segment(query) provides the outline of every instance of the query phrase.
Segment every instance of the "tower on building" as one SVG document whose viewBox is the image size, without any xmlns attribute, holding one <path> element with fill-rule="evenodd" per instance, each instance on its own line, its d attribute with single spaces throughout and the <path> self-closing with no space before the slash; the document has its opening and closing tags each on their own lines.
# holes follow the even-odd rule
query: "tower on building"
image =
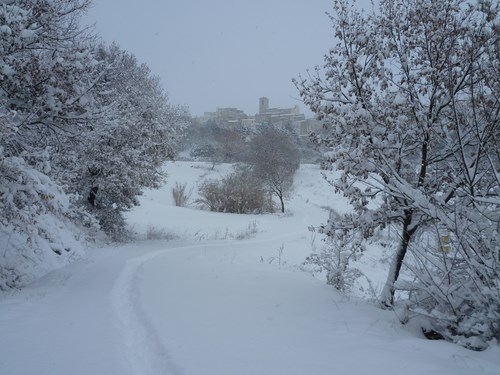
<svg viewBox="0 0 500 375">
<path fill-rule="evenodd" d="M 269 99 L 266 97 L 262 97 L 260 98 L 259 99 L 259 114 L 263 114 L 269 111 Z"/>
</svg>

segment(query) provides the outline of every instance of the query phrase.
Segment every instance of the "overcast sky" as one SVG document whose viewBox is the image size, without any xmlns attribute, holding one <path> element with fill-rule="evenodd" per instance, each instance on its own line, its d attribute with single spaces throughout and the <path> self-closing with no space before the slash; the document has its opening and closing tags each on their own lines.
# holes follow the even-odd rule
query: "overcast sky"
<svg viewBox="0 0 500 375">
<path fill-rule="evenodd" d="M 218 107 L 238 107 L 251 116 L 258 111 L 258 98 L 265 95 L 269 98 L 271 107 L 291 107 L 298 103 L 303 113 L 310 114 L 299 100 L 297 90 L 291 82 L 292 78 L 323 62 L 323 56 L 333 44 L 333 32 L 330 21 L 325 12 L 331 10 L 331 0 L 140 0 L 94 0 L 95 4 L 85 19 L 86 24 L 95 23 L 96 32 L 107 42 L 116 41 L 124 49 L 134 53 L 139 60 L 146 63 L 155 75 L 160 76 L 172 104 L 187 105 L 192 115 L 201 115 L 206 111 L 213 111 Z"/>
</svg>

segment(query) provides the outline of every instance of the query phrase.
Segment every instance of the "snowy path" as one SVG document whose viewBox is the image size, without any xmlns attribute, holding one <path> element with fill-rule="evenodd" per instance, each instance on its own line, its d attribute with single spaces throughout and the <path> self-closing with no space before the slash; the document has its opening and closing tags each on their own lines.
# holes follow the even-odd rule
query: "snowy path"
<svg viewBox="0 0 500 375">
<path fill-rule="evenodd" d="M 0 370 L 1 374 L 87 374 L 91 373 L 126 374 L 126 367 L 120 367 L 124 360 L 116 333 L 114 322 L 114 310 L 109 298 L 109 291 L 123 266 L 123 260 L 116 256 L 119 252 L 110 250 L 105 256 L 96 255 L 90 262 L 78 262 L 63 269 L 52 272 L 35 284 L 10 298 L 3 299 L 0 303 Z"/>
<path fill-rule="evenodd" d="M 146 322 L 136 313 L 141 310 L 136 301 L 138 292 L 134 284 L 138 268 L 144 263 L 158 255 L 175 249 L 165 249 L 165 243 L 154 243 L 148 242 L 94 250 L 86 260 L 78 261 L 63 269 L 54 271 L 24 290 L 0 298 L 0 374 L 26 375 L 31 374 L 107 374 L 162 374 L 167 366 L 158 367 L 153 361 L 151 353 L 161 347 L 155 347 L 154 335 L 146 331 Z M 155 372 L 155 366 L 163 370 Z"/>
<path fill-rule="evenodd" d="M 348 302 L 322 283 L 299 271 L 288 268 L 248 262 L 262 243 L 246 242 L 207 245 L 160 254 L 153 261 L 144 263 L 137 273 L 138 288 L 143 291 L 139 299 L 143 318 L 168 353 L 170 364 L 176 363 L 171 372 L 157 372 L 176 374 L 249 374 L 393 374 L 418 375 L 422 374 L 449 375 L 484 374 L 498 375 L 500 367 L 495 363 L 477 361 L 477 354 L 444 342 L 430 342 L 402 329 L 393 313 L 359 303 Z"/>
<path fill-rule="evenodd" d="M 259 262 L 260 249 L 269 242 L 261 240 L 186 243 L 147 242 L 95 251 L 88 261 L 77 262 L 66 268 L 52 273 L 32 286 L 10 297 L 4 297 L 0 302 L 0 374 L 90 374 L 170 374 L 175 375 L 202 374 L 381 374 L 485 374 L 498 375 L 499 362 L 491 360 L 493 353 L 475 353 L 443 342 L 429 342 L 401 329 L 392 314 L 363 304 L 346 301 L 320 282 L 293 268 Z"/>
<path fill-rule="evenodd" d="M 51 273 L 24 290 L 9 296 L 0 296 L 0 375 L 253 375 L 334 374 L 455 375 L 500 374 L 500 348 L 478 354 L 445 342 L 429 342 L 416 333 L 401 327 L 393 313 L 377 309 L 364 303 L 348 301 L 322 282 L 296 268 L 311 249 L 311 236 L 306 227 L 324 220 L 326 212 L 321 208 L 329 196 L 310 181 L 317 171 L 306 169 L 299 173 L 297 199 L 290 203 L 293 216 L 271 215 L 255 216 L 215 214 L 173 207 L 166 200 L 168 188 L 145 195 L 142 207 L 132 213 L 131 222 L 134 226 L 162 225 L 190 235 L 192 239 L 175 241 L 146 241 L 91 251 L 88 258 Z M 255 237 L 238 240 L 232 239 L 254 221 L 259 231 Z M 178 174 L 196 179 L 195 169 L 178 164 Z"/>
</svg>

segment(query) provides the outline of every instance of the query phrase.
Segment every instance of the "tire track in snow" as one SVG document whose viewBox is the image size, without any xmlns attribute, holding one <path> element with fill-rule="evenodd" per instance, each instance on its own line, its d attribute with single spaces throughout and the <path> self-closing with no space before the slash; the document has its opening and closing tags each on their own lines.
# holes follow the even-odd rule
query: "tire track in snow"
<svg viewBox="0 0 500 375">
<path fill-rule="evenodd" d="M 142 310 L 139 299 L 140 293 L 138 286 L 137 280 L 140 269 L 144 263 L 152 260 L 158 256 L 177 249 L 177 248 L 162 250 L 142 256 L 128 260 L 116 281 L 111 291 L 111 299 L 115 309 L 119 322 L 120 327 L 133 373 L 140 375 L 183 375 L 183 371 L 176 366 L 171 359 L 169 353 L 162 345 L 156 333 Z"/>
<path fill-rule="evenodd" d="M 191 244 L 160 250 L 127 260 L 125 265 L 115 282 L 111 290 L 111 298 L 118 320 L 119 329 L 122 334 L 127 353 L 133 373 L 140 375 L 168 375 L 184 375 L 184 371 L 175 364 L 168 351 L 162 344 L 153 326 L 144 312 L 140 301 L 139 278 L 141 269 L 144 264 L 168 253 L 199 248 L 210 249 L 210 248 L 237 247 L 242 245 L 267 243 L 297 236 L 297 231 L 290 231 L 277 235 L 261 238 L 255 238 L 238 241 L 234 240 L 226 241 L 207 241 L 193 245 Z"/>
</svg>

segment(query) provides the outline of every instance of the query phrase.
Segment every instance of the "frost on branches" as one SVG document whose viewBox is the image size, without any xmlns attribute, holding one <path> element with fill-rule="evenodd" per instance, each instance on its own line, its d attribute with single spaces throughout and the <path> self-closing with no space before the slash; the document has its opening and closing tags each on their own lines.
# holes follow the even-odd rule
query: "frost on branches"
<svg viewBox="0 0 500 375">
<path fill-rule="evenodd" d="M 83 250 L 82 231 L 70 221 L 76 214 L 68 196 L 47 174 L 50 170 L 49 155 L 46 151 L 21 152 L 19 156 L 13 156 L 0 145 L 0 290 L 22 286 L 52 269 L 63 265 L 73 258 L 81 255 Z M 15 133 L 14 118 L 3 113 L 0 117 L 4 137 L 9 138 L 8 130 Z"/>
<path fill-rule="evenodd" d="M 381 298 L 381 304 L 390 307 L 395 304 L 395 295 L 405 299 L 408 318 L 416 315 L 428 317 L 431 328 L 446 338 L 476 349 L 484 348 L 489 340 L 500 339 L 500 49 L 499 3 L 492 1 L 469 2 L 460 0 L 432 1 L 381 0 L 378 11 L 367 15 L 358 12 L 348 1 L 335 1 L 331 18 L 338 42 L 325 57 L 325 63 L 307 78 L 295 81 L 304 101 L 327 125 L 330 134 L 317 140 L 327 146 L 331 166 L 343 172 L 335 185 L 353 204 L 356 214 L 348 220 L 330 221 L 326 230 L 333 235 L 338 230 L 362 230 L 366 239 L 390 225 L 399 229 L 399 241 Z"/>
<path fill-rule="evenodd" d="M 116 240 L 124 235 L 123 211 L 137 203 L 136 198 L 144 187 L 158 187 L 162 179 L 160 164 L 172 156 L 176 138 L 184 113 L 169 105 L 159 83 L 146 66 L 138 63 L 134 57 L 115 46 L 96 45 L 96 38 L 80 25 L 79 20 L 90 4 L 90 0 L 0 0 L 0 289 L 19 286 L 77 255 L 86 237 L 98 235 L 99 227 Z"/>
<path fill-rule="evenodd" d="M 350 293 L 357 279 L 362 276 L 362 272 L 352 266 L 352 262 L 361 258 L 365 249 L 365 245 L 360 231 L 347 229 L 335 229 L 330 226 L 327 228 L 323 226 L 319 228 L 319 232 L 327 235 L 325 243 L 320 249 L 307 257 L 304 263 L 305 266 L 312 266 L 312 273 L 326 272 L 326 283 L 343 293 Z M 329 222 L 336 221 L 343 219 L 335 212 L 331 210 Z M 327 231 L 332 229 L 336 231 L 333 233 Z M 315 232 L 315 227 L 310 229 Z"/>
<path fill-rule="evenodd" d="M 138 204 L 137 197 L 144 188 L 158 188 L 165 177 L 161 170 L 161 165 L 168 159 L 173 158 L 176 139 L 181 129 L 185 112 L 168 104 L 167 97 L 160 85 L 158 78 L 152 76 L 148 66 L 139 63 L 134 56 L 114 45 L 109 46 L 101 45 L 96 47 L 94 56 L 96 63 L 92 101 L 94 116 L 83 124 L 78 135 L 64 145 L 64 157 L 57 160 L 64 167 L 62 171 L 66 182 L 74 192 L 80 195 L 80 204 L 97 216 L 103 229 L 115 239 L 122 239 L 125 235 L 124 211 Z"/>
<path fill-rule="evenodd" d="M 52 154 L 57 151 L 52 140 L 56 133 L 76 125 L 85 112 L 78 99 L 85 93 L 84 74 L 90 69 L 89 54 L 83 53 L 82 32 L 78 27 L 77 18 L 88 5 L 86 1 L 19 1 L 0 1 L 0 289 L 21 286 L 53 268 L 61 265 L 81 252 L 83 242 L 76 238 L 83 233 L 71 223 L 70 218 L 75 215 L 68 196 L 57 179 L 51 160 Z"/>
<path fill-rule="evenodd" d="M 299 148 L 292 137 L 286 133 L 275 129 L 269 128 L 262 131 L 253 138 L 250 143 L 249 162 L 253 169 L 253 173 L 257 180 L 261 181 L 266 187 L 269 192 L 277 197 L 280 201 L 281 212 L 285 213 L 285 200 L 289 194 L 293 184 L 293 178 L 300 164 L 300 152 Z"/>
</svg>

